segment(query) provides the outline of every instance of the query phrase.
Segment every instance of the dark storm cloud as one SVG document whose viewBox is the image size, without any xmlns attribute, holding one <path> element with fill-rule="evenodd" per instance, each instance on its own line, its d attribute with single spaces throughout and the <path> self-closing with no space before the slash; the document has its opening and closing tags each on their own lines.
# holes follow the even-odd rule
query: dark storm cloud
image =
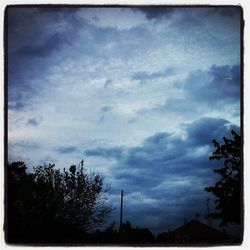
<svg viewBox="0 0 250 250">
<path fill-rule="evenodd" d="M 212 142 L 212 140 L 218 138 L 216 139 L 221 140 L 223 136 L 228 136 L 231 130 L 235 128 L 235 127 L 226 120 L 224 119 L 220 119 L 202 118 L 188 125 L 187 126 L 186 130 L 188 134 L 190 144 L 198 145 L 203 146 L 201 145 L 206 145 Z"/>
<path fill-rule="evenodd" d="M 44 51 L 47 47 L 48 51 L 53 45 L 59 47 L 62 43 L 67 41 L 66 36 L 62 37 L 62 36 L 65 31 L 58 30 L 60 23 L 65 22 L 65 19 L 61 18 L 54 21 L 55 15 L 41 14 L 42 8 L 14 8 L 8 8 L 8 44 L 9 56 L 13 56 L 14 51 L 14 55 L 22 55 L 27 52 L 29 54 L 33 55 L 39 50 Z M 67 32 L 70 32 L 73 27 L 69 21 L 67 28 L 68 28 Z M 42 56 L 44 54 L 41 52 Z"/>
<path fill-rule="evenodd" d="M 167 77 L 171 76 L 176 73 L 175 72 L 173 68 L 169 67 L 162 71 L 153 72 L 151 73 L 144 71 L 137 72 L 132 76 L 131 80 L 138 80 L 142 83 L 148 80 L 151 80 L 163 77 Z"/>
<path fill-rule="evenodd" d="M 231 18 L 235 18 L 239 16 L 241 11 L 241 7 L 239 6 L 232 7 L 226 6 L 224 7 L 220 7 L 222 8 L 218 7 L 214 8 L 214 7 L 207 9 L 206 12 L 211 15 L 213 15 L 217 14 L 223 16 L 221 17 Z"/>
<path fill-rule="evenodd" d="M 176 82 L 175 85 L 176 89 L 183 91 L 185 97 L 168 97 L 163 105 L 154 106 L 151 110 L 147 109 L 139 110 L 137 114 L 142 114 L 147 113 L 151 111 L 162 112 L 166 112 L 181 113 L 186 115 L 191 114 L 196 112 L 197 114 L 207 107 L 211 107 L 226 106 L 239 103 L 240 97 L 240 65 L 235 65 L 231 66 L 229 65 L 219 66 L 213 65 L 206 71 L 198 70 L 190 73 L 185 80 L 180 82 Z"/>
<path fill-rule="evenodd" d="M 35 35 L 36 38 L 38 34 L 39 36 L 39 30 L 37 26 L 37 18 L 36 20 L 37 9 L 33 8 L 9 8 L 7 9 L 8 17 L 8 39 L 10 52 L 13 48 L 19 47 L 18 46 L 26 41 L 30 41 L 28 40 L 34 37 L 31 35 Z M 14 38 L 19 38 L 18 40 Z"/>
<path fill-rule="evenodd" d="M 77 147 L 73 146 L 62 146 L 58 148 L 57 147 L 57 151 L 61 154 L 69 154 L 75 152 L 79 151 L 78 150 Z"/>
<path fill-rule="evenodd" d="M 49 7 L 39 8 L 38 10 L 40 13 L 45 14 L 51 14 L 56 18 L 61 17 L 66 18 L 70 16 L 68 15 L 72 15 L 76 13 L 79 9 L 80 8 L 76 8 L 72 7 L 74 8 L 69 7 L 67 8 L 57 6 L 55 7 L 51 6 L 48 8 Z"/>
<path fill-rule="evenodd" d="M 8 89 L 9 87 L 8 96 L 8 107 L 10 110 L 21 111 L 29 108 L 30 103 L 28 101 L 31 96 L 36 93 L 36 90 L 30 85 L 26 83 L 24 78 L 23 80 L 21 75 L 19 79 L 14 80 L 13 78 L 14 77 L 10 75 L 8 81 L 9 79 L 9 84 Z"/>
<path fill-rule="evenodd" d="M 133 147 L 121 150 L 119 147 L 110 149 L 111 154 L 117 161 L 116 168 L 113 168 L 112 172 L 116 179 L 115 189 L 117 194 L 120 188 L 124 188 L 127 195 L 139 192 L 134 198 L 136 203 L 132 202 L 130 196 L 125 196 L 127 213 L 132 222 L 147 226 L 156 231 L 164 228 L 175 227 L 178 223 L 182 223 L 184 218 L 191 220 L 198 211 L 203 216 L 206 210 L 206 198 L 210 195 L 204 192 L 204 187 L 214 184 L 216 177 L 213 172 L 213 168 L 218 168 L 218 163 L 209 161 L 208 158 L 213 150 L 211 139 L 219 139 L 228 133 L 232 125 L 227 121 L 222 119 L 206 118 L 201 119 L 185 125 L 187 136 L 184 140 L 166 132 L 157 133 L 150 137 L 146 138 L 140 147 Z M 96 155 L 109 158 L 108 149 L 100 148 L 96 150 L 92 150 Z M 209 147 L 203 154 L 198 151 L 205 147 Z M 161 220 L 154 224 L 152 218 Z M 140 198 L 145 195 L 150 201 Z M 151 203 L 150 199 L 156 200 L 156 203 Z M 203 131 L 210 131 L 212 137 L 207 133 Z M 114 154 L 117 150 L 120 154 Z"/>
<path fill-rule="evenodd" d="M 85 154 L 88 156 L 98 156 L 108 158 L 114 158 L 118 159 L 122 156 L 123 152 L 123 149 L 119 147 L 110 148 L 106 148 L 98 147 L 93 149 L 85 150 Z"/>
<path fill-rule="evenodd" d="M 161 6 L 157 6 L 153 7 L 148 7 L 138 8 L 138 10 L 143 12 L 149 20 L 153 20 L 158 19 L 164 17 L 170 17 L 176 10 L 176 8 L 167 7 Z"/>
<path fill-rule="evenodd" d="M 212 65 L 208 71 L 197 71 L 190 73 L 186 80 L 182 83 L 184 87 L 184 89 L 189 95 L 195 99 L 207 101 L 211 102 L 213 99 L 213 103 L 219 101 L 240 101 L 240 65 L 234 65 L 232 66 L 228 65 L 220 66 Z"/>
<path fill-rule="evenodd" d="M 204 192 L 204 188 L 215 183 L 217 176 L 213 173 L 213 169 L 220 167 L 221 163 L 210 161 L 208 159 L 213 150 L 212 139 L 221 140 L 223 136 L 231 137 L 229 135 L 232 128 L 239 132 L 239 128 L 230 124 L 227 120 L 204 117 L 193 122 L 185 124 L 186 138 L 177 137 L 172 134 L 164 132 L 157 133 L 152 136 L 145 139 L 141 146 L 126 148 L 117 147 L 109 148 L 98 148 L 84 151 L 89 156 L 96 156 L 103 157 L 108 159 L 113 158 L 117 160 L 116 167 L 112 169 L 112 173 L 116 180 L 113 188 L 114 193 L 118 193 L 121 188 L 125 189 L 125 193 L 127 217 L 134 224 L 144 225 L 156 231 L 164 228 L 175 227 L 178 223 L 182 223 L 184 219 L 192 219 L 198 211 L 203 218 L 206 212 L 206 200 L 211 194 Z M 153 220 L 161 219 L 154 224 Z M 210 209 L 215 209 L 212 203 Z"/>
<path fill-rule="evenodd" d="M 25 107 L 25 103 L 21 101 L 15 101 L 17 102 L 12 102 L 10 103 L 9 101 L 8 106 L 8 108 L 11 110 L 21 110 Z"/>
<path fill-rule="evenodd" d="M 14 52 L 18 55 L 26 56 L 39 57 L 45 57 L 51 55 L 52 52 L 59 49 L 61 44 L 65 42 L 66 41 L 65 37 L 61 34 L 55 34 L 52 36 L 47 40 L 40 44 L 36 45 L 28 45 L 22 46 Z"/>
<path fill-rule="evenodd" d="M 184 88 L 190 96 L 197 100 L 209 101 L 211 103 L 212 99 L 214 104 L 214 102 L 222 102 L 220 101 L 227 102 L 234 101 L 238 102 L 240 98 L 240 66 L 238 65 L 231 66 L 227 65 L 223 66 L 217 66 L 213 65 L 215 66 L 210 67 L 209 71 L 207 72 L 198 71 L 191 73 L 185 81 Z M 203 78 L 207 76 L 211 79 L 209 80 Z"/>
<path fill-rule="evenodd" d="M 146 139 L 145 140 L 142 146 L 138 147 L 129 148 L 126 155 L 123 159 L 122 163 L 127 167 L 125 169 L 129 168 L 133 170 L 137 169 L 141 175 L 140 171 L 151 171 L 152 167 L 156 170 L 158 174 L 166 172 L 166 167 L 168 164 L 168 162 L 178 157 L 180 153 L 180 147 L 184 155 L 186 150 L 186 149 L 181 147 L 184 142 L 179 138 L 174 138 L 171 134 L 165 133 L 158 133 Z M 172 170 L 169 168 L 168 166 L 168 170 Z M 118 175 L 122 175 L 119 172 Z"/>
<path fill-rule="evenodd" d="M 184 125 L 187 135 L 185 139 L 180 138 L 168 133 L 162 132 L 154 135 L 145 139 L 142 146 L 127 148 L 116 147 L 110 148 L 98 148 L 86 150 L 85 153 L 88 156 L 97 156 L 107 158 L 115 158 L 120 169 L 114 169 L 114 174 L 116 178 L 129 183 L 130 187 L 147 184 L 148 187 L 153 187 L 162 180 L 163 176 L 176 175 L 193 178 L 203 178 L 207 175 L 213 165 L 208 159 L 209 155 L 212 150 L 212 140 L 214 139 L 221 140 L 224 135 L 230 137 L 230 131 L 233 129 L 239 132 L 239 128 L 231 124 L 226 120 L 222 119 L 208 118 L 205 117 L 188 124 Z"/>
<path fill-rule="evenodd" d="M 77 27 L 78 19 L 73 14 L 80 9 L 56 8 L 23 8 L 16 7 L 12 8 L 8 8 L 8 35 L 9 41 L 11 46 L 17 47 L 21 44 L 29 43 L 32 44 L 32 42 L 38 41 L 53 34 L 58 32 L 56 25 L 58 24 L 67 22 L 67 28 L 72 30 Z M 19 40 L 13 40 L 13 38 L 17 38 L 18 36 Z M 55 27 L 55 30 L 52 28 Z"/>
<path fill-rule="evenodd" d="M 19 8 L 8 8 L 8 89 L 9 87 L 8 95 L 9 107 L 10 109 L 21 110 L 30 105 L 30 100 L 36 96 L 41 95 L 47 84 L 42 84 L 42 80 L 48 75 L 47 71 L 49 70 L 51 65 L 57 65 L 60 61 L 60 57 L 54 55 L 60 51 L 64 45 L 69 46 L 77 35 L 78 27 L 76 18 L 65 9 L 61 9 L 61 11 L 53 11 L 49 9 L 41 8 Z M 59 55 L 65 55 L 65 51 Z"/>
<path fill-rule="evenodd" d="M 9 51 L 11 57 L 12 55 L 13 51 L 15 55 L 28 55 L 33 56 L 44 57 L 50 55 L 52 51 L 60 48 L 65 43 L 69 43 L 74 36 L 74 31 L 76 31 L 76 18 L 73 18 L 73 15 L 69 15 L 67 9 L 61 9 L 55 10 L 48 8 L 8 8 L 8 31 Z M 65 28 L 60 28 L 60 23 L 66 24 Z"/>
<path fill-rule="evenodd" d="M 39 118 L 39 120 L 33 117 L 33 118 L 28 119 L 27 123 L 25 124 L 35 126 L 39 125 L 39 124 L 41 120 Z"/>
<path fill-rule="evenodd" d="M 239 100 L 240 98 L 240 66 L 238 65 L 230 66 L 226 65 L 224 66 L 212 66 L 209 73 L 213 78 L 211 82 L 209 84 L 210 90 L 213 94 L 215 97 L 220 98 L 231 98 L 235 100 Z M 212 87 L 215 92 L 215 93 L 211 91 Z"/>
</svg>

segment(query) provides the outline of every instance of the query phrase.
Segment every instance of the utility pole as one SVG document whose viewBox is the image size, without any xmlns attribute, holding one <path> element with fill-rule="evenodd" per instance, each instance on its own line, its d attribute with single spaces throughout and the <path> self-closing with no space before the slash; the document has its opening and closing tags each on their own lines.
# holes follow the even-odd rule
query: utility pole
<svg viewBox="0 0 250 250">
<path fill-rule="evenodd" d="M 123 196 L 124 194 L 122 189 L 121 191 L 121 199 L 120 214 L 120 229 L 119 227 L 120 230 L 119 231 L 121 232 L 123 220 Z"/>
</svg>

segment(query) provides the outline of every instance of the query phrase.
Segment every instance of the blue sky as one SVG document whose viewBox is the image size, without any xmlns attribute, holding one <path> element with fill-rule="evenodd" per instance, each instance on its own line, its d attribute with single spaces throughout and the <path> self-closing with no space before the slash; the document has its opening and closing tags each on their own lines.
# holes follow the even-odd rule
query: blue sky
<svg viewBox="0 0 250 250">
<path fill-rule="evenodd" d="M 209 162 L 208 158 L 213 150 L 212 139 L 219 139 L 230 134 L 231 128 L 239 132 L 240 120 L 240 8 L 147 8 L 8 8 L 8 155 L 9 161 L 23 160 L 31 167 L 45 162 L 54 163 L 61 168 L 76 164 L 83 158 L 87 168 L 103 174 L 107 182 L 111 182 L 111 196 L 115 209 L 112 219 L 118 223 L 119 201 L 120 190 L 124 188 L 124 218 L 141 227 L 147 227 L 156 232 L 164 231 L 182 224 L 184 219 L 191 219 L 198 211 L 203 217 L 206 212 L 206 199 L 210 196 L 204 192 L 204 187 L 215 183 L 216 179 L 212 169 L 219 167 L 218 163 Z"/>
</svg>

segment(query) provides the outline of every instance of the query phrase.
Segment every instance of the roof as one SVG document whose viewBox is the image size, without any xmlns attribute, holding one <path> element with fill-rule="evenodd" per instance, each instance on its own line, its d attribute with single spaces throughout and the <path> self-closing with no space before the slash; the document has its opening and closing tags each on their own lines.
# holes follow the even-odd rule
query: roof
<svg viewBox="0 0 250 250">
<path fill-rule="evenodd" d="M 168 233 L 164 234 L 164 240 L 165 242 L 186 243 L 214 243 L 225 242 L 230 239 L 230 236 L 225 232 L 220 231 L 214 228 L 200 222 L 201 221 L 195 220 L 191 220 L 191 221 L 180 227 Z"/>
</svg>

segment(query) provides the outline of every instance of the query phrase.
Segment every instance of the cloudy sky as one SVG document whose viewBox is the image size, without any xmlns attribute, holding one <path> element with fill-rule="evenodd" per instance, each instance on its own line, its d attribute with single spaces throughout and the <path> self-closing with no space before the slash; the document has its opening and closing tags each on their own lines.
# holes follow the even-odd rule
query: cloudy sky
<svg viewBox="0 0 250 250">
<path fill-rule="evenodd" d="M 87 168 L 103 174 L 107 182 L 111 182 L 111 198 L 116 209 L 111 218 L 119 225 L 119 191 L 124 188 L 124 219 L 131 221 L 132 225 L 149 228 L 154 232 L 160 232 L 181 225 L 184 219 L 191 219 L 198 211 L 203 217 L 206 212 L 206 198 L 214 198 L 203 191 L 204 187 L 215 183 L 216 179 L 213 169 L 219 166 L 218 163 L 209 162 L 208 158 L 213 150 L 212 139 L 220 139 L 225 135 L 229 135 L 231 129 L 239 131 L 240 119 L 240 8 L 88 8 L 8 8 L 8 152 L 9 162 L 23 160 L 31 167 L 45 162 L 52 163 L 61 168 L 76 164 L 83 158 Z"/>
</svg>

